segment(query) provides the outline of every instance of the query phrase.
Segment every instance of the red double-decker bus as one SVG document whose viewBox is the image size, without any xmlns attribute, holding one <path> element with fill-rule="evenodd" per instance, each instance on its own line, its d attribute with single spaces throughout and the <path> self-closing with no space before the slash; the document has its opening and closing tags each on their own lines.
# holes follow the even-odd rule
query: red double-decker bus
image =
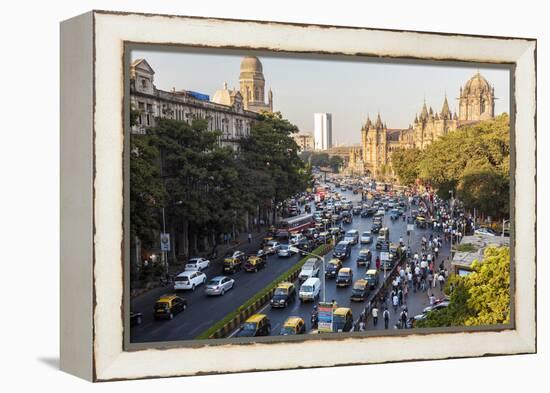
<svg viewBox="0 0 550 393">
<path fill-rule="evenodd" d="M 312 214 L 304 214 L 297 216 L 283 219 L 278 223 L 276 231 L 276 236 L 282 238 L 289 237 L 291 233 L 297 232 L 301 232 L 306 229 L 314 226 L 315 221 Z"/>
</svg>

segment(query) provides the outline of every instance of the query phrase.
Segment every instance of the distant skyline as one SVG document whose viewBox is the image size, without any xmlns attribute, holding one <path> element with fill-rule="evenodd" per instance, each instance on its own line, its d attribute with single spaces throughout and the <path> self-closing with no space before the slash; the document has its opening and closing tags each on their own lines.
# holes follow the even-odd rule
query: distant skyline
<svg viewBox="0 0 550 393">
<path fill-rule="evenodd" d="M 332 114 L 332 146 L 359 143 L 361 127 L 369 115 L 373 120 L 379 112 L 383 122 L 387 123 L 388 128 L 406 128 L 413 122 L 415 114 L 419 113 L 424 102 L 436 112 L 440 112 L 446 93 L 451 111 L 458 113 L 459 90 L 478 70 L 496 90 L 495 115 L 510 111 L 509 70 L 489 67 L 383 63 L 337 58 L 328 56 L 319 58 L 296 57 L 274 54 L 257 54 L 262 63 L 267 92 L 270 87 L 273 92 L 274 111 L 280 111 L 284 117 L 299 127 L 300 131 L 314 134 L 314 113 L 326 112 Z M 189 52 L 183 51 L 132 51 L 131 61 L 144 57 L 155 71 L 154 82 L 157 88 L 169 91 L 173 88 L 197 91 L 212 96 L 227 82 L 229 88 L 238 88 L 240 63 L 246 53 L 235 51 L 230 54 L 209 53 L 195 50 Z"/>
</svg>

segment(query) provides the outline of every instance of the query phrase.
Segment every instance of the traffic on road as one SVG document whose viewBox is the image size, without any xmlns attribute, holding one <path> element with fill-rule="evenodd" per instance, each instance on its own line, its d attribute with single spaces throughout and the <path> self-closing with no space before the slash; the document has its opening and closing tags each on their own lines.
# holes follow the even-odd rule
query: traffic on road
<svg viewBox="0 0 550 393">
<path fill-rule="evenodd" d="M 414 322 L 423 318 L 430 312 L 449 304 L 442 291 L 442 283 L 447 277 L 450 247 L 446 228 L 440 227 L 440 214 L 447 213 L 448 206 L 433 200 L 428 200 L 409 189 L 351 178 L 317 180 L 315 190 L 300 195 L 286 203 L 285 214 L 276 227 L 270 229 L 259 245 L 250 244 L 247 250 L 235 250 L 224 257 L 220 266 L 204 258 L 192 258 L 169 286 L 151 291 L 132 300 L 133 325 L 131 331 L 131 342 L 169 341 L 193 339 L 241 305 L 304 258 L 306 259 L 295 282 L 279 282 L 269 302 L 227 336 L 240 337 L 358 331 L 414 327 Z M 334 244 L 333 250 L 324 256 L 312 254 L 321 244 Z M 436 209 L 439 220 L 433 220 Z M 454 228 L 458 231 L 458 220 Z"/>
</svg>

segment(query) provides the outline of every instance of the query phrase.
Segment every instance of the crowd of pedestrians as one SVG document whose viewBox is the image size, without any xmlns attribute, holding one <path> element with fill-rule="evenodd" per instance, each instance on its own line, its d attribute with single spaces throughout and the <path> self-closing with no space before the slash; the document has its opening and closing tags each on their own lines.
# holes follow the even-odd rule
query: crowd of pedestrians
<svg viewBox="0 0 550 393">
<path fill-rule="evenodd" d="M 401 237 L 400 242 L 401 250 L 406 253 L 403 263 L 396 267 L 395 273 L 389 286 L 387 292 L 382 292 L 366 306 L 361 318 L 363 324 L 359 326 L 365 328 L 367 315 L 372 317 L 373 326 L 377 326 L 381 317 L 385 329 L 389 329 L 392 316 L 396 321 L 394 328 L 402 329 L 411 327 L 408 304 L 411 296 L 416 296 L 420 293 L 427 297 L 429 304 L 433 306 L 436 301 L 436 289 L 440 296 L 444 289 L 449 273 L 446 267 L 450 264 L 449 257 L 443 257 L 442 249 L 450 247 L 450 242 L 459 242 L 464 232 L 467 228 L 468 222 L 463 216 L 460 208 L 450 206 L 449 202 L 441 200 L 436 197 L 426 202 L 420 199 L 419 208 L 428 219 L 432 230 L 429 236 L 422 236 L 420 243 L 413 252 L 410 247 L 406 247 Z"/>
</svg>

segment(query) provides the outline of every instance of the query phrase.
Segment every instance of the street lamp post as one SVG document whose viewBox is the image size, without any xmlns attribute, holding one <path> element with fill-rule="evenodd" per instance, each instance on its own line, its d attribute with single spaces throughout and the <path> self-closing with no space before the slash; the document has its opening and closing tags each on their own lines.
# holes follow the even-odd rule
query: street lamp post
<svg viewBox="0 0 550 393">
<path fill-rule="evenodd" d="M 325 256 L 322 256 L 312 253 L 301 250 L 295 247 L 290 247 L 290 250 L 294 252 L 300 252 L 300 251 L 305 254 L 317 258 L 321 260 L 322 266 L 322 273 L 321 271 L 322 279 L 322 285 L 323 291 L 322 300 L 323 304 L 326 300 L 325 275 Z"/>
<path fill-rule="evenodd" d="M 162 252 L 162 257 L 163 261 L 162 261 L 165 273 L 165 275 L 168 274 L 168 267 L 166 251 L 165 252 L 164 246 Z M 165 209 L 166 208 L 162 207 L 162 212 L 163 236 L 166 236 L 165 214 Z"/>
<path fill-rule="evenodd" d="M 454 192 L 453 190 L 449 190 L 449 192 L 451 195 L 451 219 L 450 238 L 450 249 L 452 253 L 453 237 L 453 232 L 454 212 Z"/>
</svg>

